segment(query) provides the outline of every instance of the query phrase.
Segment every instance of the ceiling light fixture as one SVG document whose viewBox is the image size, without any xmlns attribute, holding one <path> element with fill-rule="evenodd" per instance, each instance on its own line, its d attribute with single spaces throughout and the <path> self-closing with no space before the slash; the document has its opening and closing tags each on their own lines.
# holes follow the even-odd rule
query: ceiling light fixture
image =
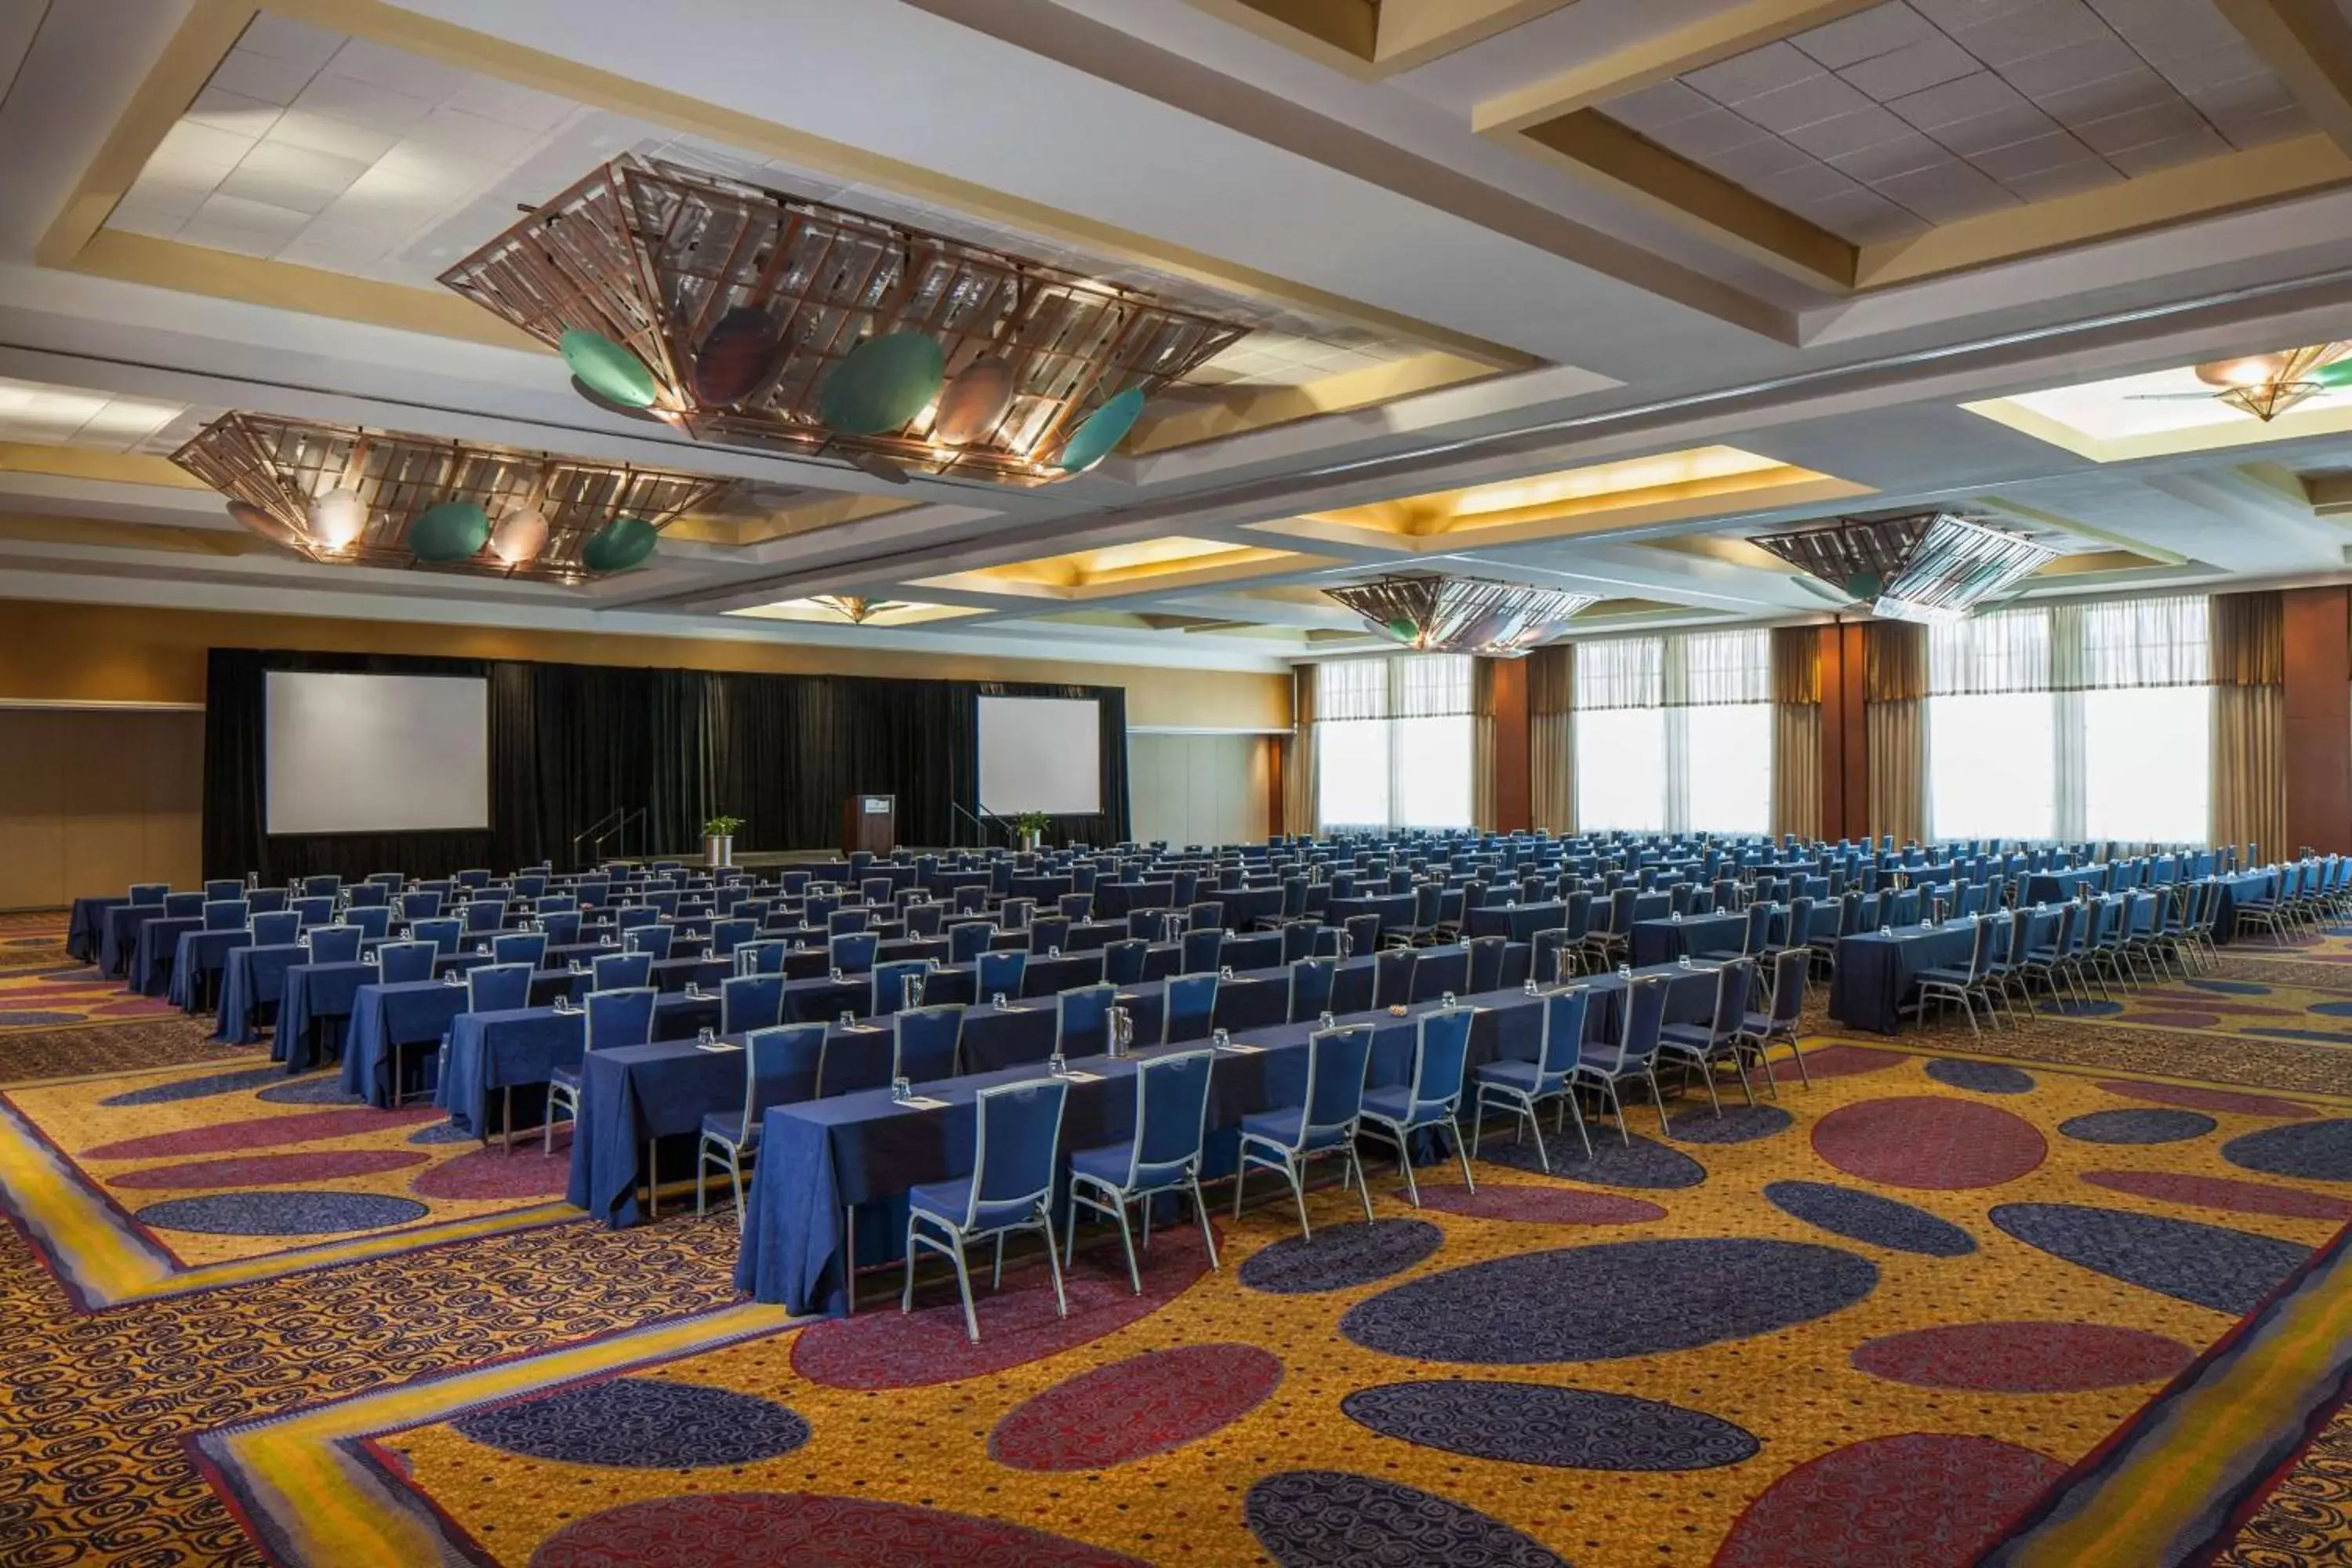
<svg viewBox="0 0 2352 1568">
<path fill-rule="evenodd" d="M 1598 595 L 1480 579 L 1424 574 L 1396 574 L 1365 583 L 1322 590 L 1327 595 L 1364 617 L 1377 631 L 1415 649 L 1514 658 L 1561 634 L 1571 617 L 1597 601 Z"/>
<path fill-rule="evenodd" d="M 894 601 L 868 599 L 861 596 L 835 595 L 820 595 L 812 596 L 811 603 L 835 612 L 855 625 L 862 625 L 876 616 L 889 610 L 906 607 Z"/>
<path fill-rule="evenodd" d="M 1946 512 L 1923 512 L 1875 518 L 1849 518 L 1790 532 L 1752 537 L 1748 542 L 1780 557 L 1886 618 L 1931 622 L 1956 621 L 2058 556 L 2059 551 L 2025 536 Z"/>
<path fill-rule="evenodd" d="M 2210 393 L 2136 395 L 2132 401 L 2219 401 L 2266 423 L 2315 396 L 2352 386 L 2352 343 L 2332 342 L 2200 363 L 2192 368 L 2197 379 L 2219 390 Z"/>
<path fill-rule="evenodd" d="M 1171 306 L 1142 293 L 923 230 L 632 154 L 602 166 L 442 275 L 442 283 L 563 353 L 577 387 L 600 407 L 670 418 L 698 439 L 829 457 L 903 483 L 902 469 L 967 474 L 1012 484 L 1034 484 L 1072 475 L 1106 457 L 1131 429 L 1149 395 L 1232 347 L 1249 329 Z"/>
<path fill-rule="evenodd" d="M 249 413 L 232 413 L 215 420 L 173 455 L 173 461 L 229 499 L 229 513 L 249 530 L 312 561 L 398 566 L 424 564 L 498 576 L 521 576 L 568 583 L 642 564 L 667 524 L 681 513 L 709 504 L 730 482 L 672 471 Z"/>
</svg>

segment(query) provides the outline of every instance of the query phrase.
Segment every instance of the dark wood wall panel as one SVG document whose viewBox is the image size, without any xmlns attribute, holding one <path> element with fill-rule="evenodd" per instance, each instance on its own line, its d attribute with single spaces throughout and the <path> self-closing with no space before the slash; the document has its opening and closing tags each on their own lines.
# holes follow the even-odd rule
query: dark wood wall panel
<svg viewBox="0 0 2352 1568">
<path fill-rule="evenodd" d="M 2309 847 L 2326 853 L 2352 849 L 2352 612 L 2345 586 L 2291 589 L 2284 594 L 2284 673 L 2283 691 L 2288 849 Z"/>
</svg>

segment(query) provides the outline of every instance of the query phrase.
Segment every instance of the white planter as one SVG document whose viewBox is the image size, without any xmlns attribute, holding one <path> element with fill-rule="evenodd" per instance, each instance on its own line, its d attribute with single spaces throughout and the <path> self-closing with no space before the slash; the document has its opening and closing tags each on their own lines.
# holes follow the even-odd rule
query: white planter
<svg viewBox="0 0 2352 1568">
<path fill-rule="evenodd" d="M 707 835 L 705 844 L 706 861 L 709 867 L 732 867 L 733 837 L 730 835 Z"/>
<path fill-rule="evenodd" d="M 1022 851 L 1029 853 L 1035 853 L 1041 848 L 1043 834 L 1041 830 L 1032 829 L 1024 829 L 1019 832 L 1019 845 Z"/>
</svg>

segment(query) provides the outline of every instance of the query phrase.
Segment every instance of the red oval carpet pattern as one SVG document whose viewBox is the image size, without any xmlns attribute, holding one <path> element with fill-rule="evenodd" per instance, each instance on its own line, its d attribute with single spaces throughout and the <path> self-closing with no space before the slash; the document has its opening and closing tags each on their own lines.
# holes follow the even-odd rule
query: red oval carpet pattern
<svg viewBox="0 0 2352 1568">
<path fill-rule="evenodd" d="M 1237 1420 L 1270 1397 L 1284 1373 L 1280 1358 L 1255 1346 L 1219 1342 L 1145 1352 L 1065 1381 L 1023 1402 L 1001 1420 L 988 1439 L 991 1457 L 1012 1468 L 1035 1472 L 1103 1469 L 1180 1447 Z"/>
<path fill-rule="evenodd" d="M 360 1107 L 241 1120 L 122 1141 L 82 1151 L 81 1158 L 103 1160 L 149 1159 L 226 1153 L 354 1136 L 446 1120 L 447 1112 L 428 1105 L 394 1110 Z"/>
<path fill-rule="evenodd" d="M 2311 1107 L 2273 1097 L 2183 1085 L 2119 1080 L 2098 1080 L 2098 1089 L 2130 1099 L 2204 1110 L 2272 1117 L 2305 1118 L 2317 1114 Z"/>
<path fill-rule="evenodd" d="M 306 1184 L 371 1175 L 425 1163 L 431 1156 L 413 1151 L 354 1150 L 252 1155 L 146 1168 L 112 1177 L 110 1186 L 136 1189 L 217 1189 L 283 1184 Z"/>
<path fill-rule="evenodd" d="M 1811 1143 L 1822 1159 L 1846 1173 L 1887 1185 L 1921 1190 L 1955 1190 L 1988 1187 L 2013 1180 L 2037 1168 L 2048 1154 L 2044 1138 L 2032 1123 L 2006 1110 L 1975 1101 L 1928 1095 L 1870 1100 L 1832 1110 L 1814 1126 Z"/>
<path fill-rule="evenodd" d="M 1666 1217 L 1667 1210 L 1653 1203 L 1616 1194 L 1518 1184 L 1490 1184 L 1473 1194 L 1458 1184 L 1441 1185 L 1424 1184 L 1420 1186 L 1421 1202 L 1426 1208 L 1483 1219 L 1534 1223 L 1597 1225 L 1642 1224 Z M 1572 1176 L 1573 1167 L 1562 1165 L 1559 1173 Z"/>
<path fill-rule="evenodd" d="M 2012 1393 L 2073 1392 L 2170 1378 L 2194 1356 L 2190 1348 L 2165 1336 L 2127 1328 L 2078 1323 L 2013 1321 L 1944 1325 L 1868 1340 L 1851 1353 L 1852 1365 L 1874 1376 L 1914 1386 Z"/>
<path fill-rule="evenodd" d="M 1901 1065 L 1909 1058 L 1901 1053 L 1861 1046 L 1835 1045 L 1804 1051 L 1803 1059 L 1807 1074 L 1811 1078 L 1849 1076 L 1883 1070 Z"/>
<path fill-rule="evenodd" d="M 2063 1465 L 2034 1450 L 1984 1437 L 1935 1434 L 1906 1434 L 1852 1444 L 1795 1468 L 1756 1500 L 1736 1523 L 1714 1559 L 1715 1568 L 1791 1568 L 1798 1564 L 1846 1564 L 1874 1568 L 1949 1568 L 1974 1561 L 2001 1528 L 2065 1472 Z"/>
<path fill-rule="evenodd" d="M 904 1505 L 822 1494 L 754 1492 L 676 1497 L 627 1504 L 569 1524 L 544 1542 L 529 1561 L 535 1568 L 762 1568 L 822 1563 L 827 1568 L 1031 1568 L 1046 1563 L 1069 1568 L 1146 1568 L 1138 1560 L 1068 1539 L 986 1519 Z"/>
<path fill-rule="evenodd" d="M 2151 1199 L 2230 1212 L 2273 1215 L 2281 1217 L 2344 1221 L 2352 1220 L 2352 1201 L 2267 1184 L 2186 1173 L 2131 1171 L 2103 1171 L 2085 1173 L 2082 1179 L 2090 1184 Z"/>
<path fill-rule="evenodd" d="M 410 1184 L 412 1191 L 424 1197 L 451 1200 L 483 1200 L 562 1197 L 567 1187 L 569 1163 L 565 1159 L 543 1157 L 536 1145 L 527 1145 L 513 1153 L 486 1148 L 462 1154 L 419 1173 Z"/>
</svg>

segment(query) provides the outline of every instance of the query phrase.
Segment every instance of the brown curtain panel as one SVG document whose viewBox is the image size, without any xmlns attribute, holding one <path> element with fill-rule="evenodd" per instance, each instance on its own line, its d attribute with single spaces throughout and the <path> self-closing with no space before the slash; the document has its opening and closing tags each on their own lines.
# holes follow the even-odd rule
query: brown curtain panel
<svg viewBox="0 0 2352 1568">
<path fill-rule="evenodd" d="M 2244 846 L 2247 863 L 2286 852 L 2283 685 L 2284 672 L 2283 601 L 2277 591 L 2214 595 L 2209 603 L 2213 700 L 2210 839 L 2215 846 Z"/>
<path fill-rule="evenodd" d="M 1533 828 L 1564 836 L 1575 830 L 1573 775 L 1573 644 L 1560 644 L 1536 649 L 1527 658 L 1529 722 L 1530 813 Z"/>
<path fill-rule="evenodd" d="M 1927 645 L 1926 627 L 1907 622 L 1873 621 L 1864 630 L 1864 689 L 1870 765 L 1868 831 L 1874 835 L 1893 834 L 1899 845 L 1925 839 Z"/>
<path fill-rule="evenodd" d="M 1285 829 L 1289 834 L 1314 834 L 1319 831 L 1318 806 L 1319 797 L 1315 722 L 1317 670 L 1314 665 L 1297 665 L 1293 668 L 1293 730 L 1284 742 L 1283 773 Z"/>
<path fill-rule="evenodd" d="M 1472 757 L 1472 811 L 1474 826 L 1482 831 L 1494 831 L 1497 816 L 1496 750 L 1496 660 L 1476 657 L 1471 666 Z"/>
<path fill-rule="evenodd" d="M 1775 835 L 1793 833 L 1807 838 L 1818 837 L 1821 830 L 1822 783 L 1820 762 L 1821 710 L 1821 632 L 1814 627 L 1783 627 L 1771 632 L 1770 647 L 1773 717 L 1770 829 Z"/>
</svg>

